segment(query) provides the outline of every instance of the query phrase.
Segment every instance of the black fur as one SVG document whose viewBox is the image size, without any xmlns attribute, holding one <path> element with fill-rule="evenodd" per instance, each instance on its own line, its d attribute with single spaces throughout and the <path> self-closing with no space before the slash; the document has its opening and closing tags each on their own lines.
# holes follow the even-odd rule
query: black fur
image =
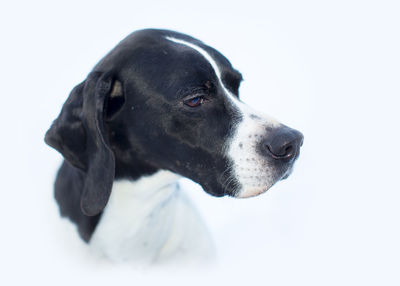
<svg viewBox="0 0 400 286">
<path fill-rule="evenodd" d="M 142 30 L 132 34 L 122 41 L 96 65 L 85 81 L 75 87 L 64 105 L 60 114 L 46 134 L 46 142 L 60 152 L 66 160 L 62 165 L 58 173 L 55 185 L 55 196 L 63 216 L 67 216 L 77 224 L 80 235 L 85 241 L 89 241 L 109 197 L 114 179 L 128 178 L 133 180 L 161 169 L 169 170 L 193 180 L 201 185 L 205 191 L 215 196 L 234 195 L 239 182 L 233 181 L 230 189 L 224 189 L 224 183 L 231 174 L 225 171 L 233 164 L 225 155 L 223 147 L 232 130 L 232 124 L 241 120 L 234 108 L 223 94 L 214 71 L 211 66 L 200 54 L 185 46 L 166 40 L 165 36 L 170 36 L 194 43 L 207 51 L 218 62 L 224 83 L 237 97 L 241 78 L 240 73 L 233 69 L 228 60 L 218 52 L 199 41 L 186 35 L 164 30 Z M 201 107 L 190 107 L 184 104 L 185 99 L 198 95 L 205 99 Z"/>
</svg>

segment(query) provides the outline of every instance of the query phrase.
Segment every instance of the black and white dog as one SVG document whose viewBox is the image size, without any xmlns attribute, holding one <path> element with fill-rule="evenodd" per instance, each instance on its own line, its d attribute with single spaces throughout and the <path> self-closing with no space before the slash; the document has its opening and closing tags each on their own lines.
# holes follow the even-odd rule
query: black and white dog
<svg viewBox="0 0 400 286">
<path fill-rule="evenodd" d="M 208 255 L 212 253 L 212 243 L 206 230 L 195 210 L 180 191 L 177 182 L 180 177 L 186 177 L 200 184 L 206 192 L 214 196 L 252 197 L 263 193 L 278 181 L 289 176 L 303 141 L 301 133 L 249 108 L 239 98 L 239 87 L 242 77 L 222 54 L 198 40 L 186 35 L 166 30 L 142 30 L 133 33 L 123 40 L 97 64 L 85 80 L 73 89 L 60 114 L 46 134 L 45 141 L 61 153 L 65 159 L 57 175 L 55 186 L 55 196 L 62 214 L 76 224 L 81 237 L 100 253 L 113 260 L 131 260 L 162 261 L 183 255 Z"/>
</svg>

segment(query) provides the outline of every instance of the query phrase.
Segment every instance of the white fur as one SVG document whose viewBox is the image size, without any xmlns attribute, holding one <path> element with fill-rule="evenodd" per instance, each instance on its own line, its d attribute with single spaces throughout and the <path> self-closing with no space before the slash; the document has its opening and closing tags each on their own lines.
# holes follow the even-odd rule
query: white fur
<svg viewBox="0 0 400 286">
<path fill-rule="evenodd" d="M 271 117 L 254 110 L 242 102 L 229 91 L 224 85 L 221 79 L 221 73 L 217 63 L 204 49 L 192 43 L 171 37 L 167 37 L 168 40 L 190 47 L 200 53 L 210 64 L 214 70 L 220 84 L 226 95 L 241 114 L 243 119 L 237 126 L 230 142 L 227 142 L 227 154 L 234 161 L 233 172 L 240 185 L 240 189 L 237 193 L 237 197 L 244 198 L 259 195 L 269 189 L 279 178 L 273 177 L 274 171 L 269 165 L 265 158 L 256 152 L 256 146 L 267 133 L 266 127 L 277 127 L 281 125 L 280 123 Z M 227 188 L 231 187 L 228 179 Z"/>
<path fill-rule="evenodd" d="M 213 257 L 214 249 L 208 232 L 197 212 L 179 188 L 178 182 L 179 176 L 168 171 L 159 171 L 153 175 L 141 178 L 134 182 L 125 180 L 114 182 L 110 199 L 103 213 L 99 223 L 90 241 L 91 248 L 96 252 L 114 261 L 125 261 L 136 262 L 141 265 L 169 261 L 190 261 L 207 259 Z"/>
</svg>

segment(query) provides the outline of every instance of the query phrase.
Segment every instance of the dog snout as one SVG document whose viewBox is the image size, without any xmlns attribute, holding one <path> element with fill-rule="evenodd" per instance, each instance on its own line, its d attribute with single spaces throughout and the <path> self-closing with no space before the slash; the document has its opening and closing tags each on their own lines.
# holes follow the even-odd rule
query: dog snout
<svg viewBox="0 0 400 286">
<path fill-rule="evenodd" d="M 278 160 L 285 161 L 289 161 L 293 159 L 296 159 L 299 154 L 301 145 L 302 146 L 304 138 L 302 133 L 294 129 L 287 127 L 280 127 L 271 132 L 266 139 L 263 140 L 261 148 L 263 149 L 263 153 L 272 158 Z"/>
</svg>

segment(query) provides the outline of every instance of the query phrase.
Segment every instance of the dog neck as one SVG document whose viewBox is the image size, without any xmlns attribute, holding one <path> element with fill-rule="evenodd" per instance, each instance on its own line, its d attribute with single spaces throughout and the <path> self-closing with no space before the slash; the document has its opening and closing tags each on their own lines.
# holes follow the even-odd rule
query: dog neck
<svg viewBox="0 0 400 286">
<path fill-rule="evenodd" d="M 111 196 L 93 235 L 90 241 L 90 245 L 94 251 L 114 261 L 134 261 L 148 264 L 165 260 L 170 260 L 171 256 L 182 256 L 196 251 L 210 253 L 211 242 L 208 233 L 196 211 L 179 188 L 178 179 L 181 177 L 168 171 L 159 171 L 152 175 L 141 178 L 135 181 L 121 180 L 114 182 Z"/>
</svg>

